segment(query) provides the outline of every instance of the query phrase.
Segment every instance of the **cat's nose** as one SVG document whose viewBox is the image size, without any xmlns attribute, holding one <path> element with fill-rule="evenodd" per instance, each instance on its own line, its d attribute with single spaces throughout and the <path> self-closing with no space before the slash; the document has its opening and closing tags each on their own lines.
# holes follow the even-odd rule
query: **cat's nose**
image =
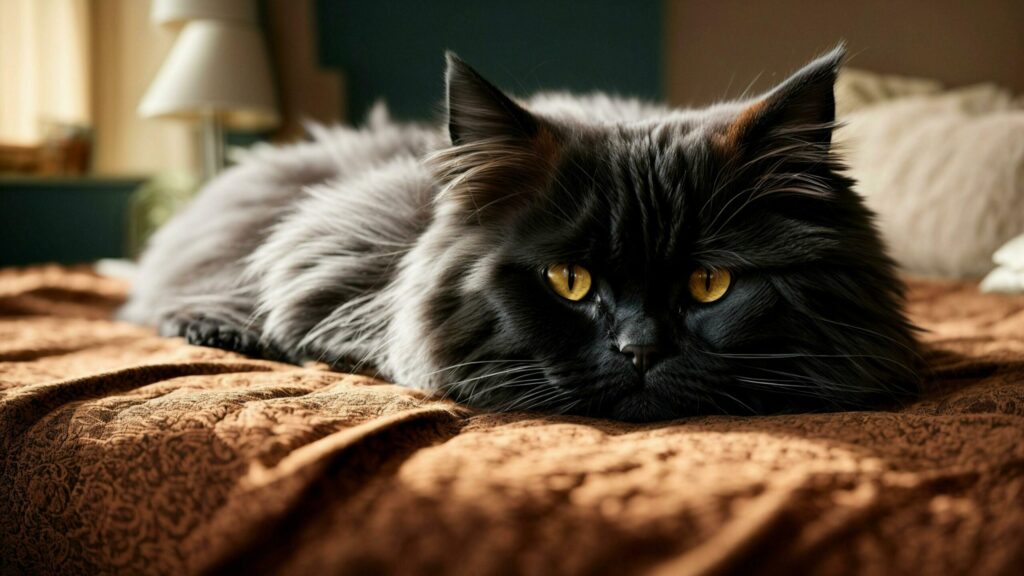
<svg viewBox="0 0 1024 576">
<path fill-rule="evenodd" d="M 649 370 L 660 358 L 660 349 L 655 345 L 639 345 L 629 344 L 622 347 L 620 351 L 624 354 L 631 357 L 635 366 L 643 373 Z"/>
</svg>

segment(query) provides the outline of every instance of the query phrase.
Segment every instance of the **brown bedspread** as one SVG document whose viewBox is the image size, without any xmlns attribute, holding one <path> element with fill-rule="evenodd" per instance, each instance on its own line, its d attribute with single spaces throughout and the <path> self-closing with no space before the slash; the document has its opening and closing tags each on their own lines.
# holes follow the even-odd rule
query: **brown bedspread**
<svg viewBox="0 0 1024 576">
<path fill-rule="evenodd" d="M 367 378 L 256 360 L 157 337 L 147 330 L 106 319 L 123 296 L 123 285 L 82 271 L 51 267 L 0 273 L 0 573 L 95 573 L 280 572 L 293 574 L 391 572 L 526 573 L 714 573 L 738 571 L 803 571 L 837 573 L 1017 573 L 1024 564 L 1024 298 L 979 294 L 971 283 L 912 282 L 912 317 L 926 329 L 934 371 L 923 399 L 900 410 L 796 416 L 695 418 L 651 426 L 578 418 L 476 413 Z"/>
</svg>

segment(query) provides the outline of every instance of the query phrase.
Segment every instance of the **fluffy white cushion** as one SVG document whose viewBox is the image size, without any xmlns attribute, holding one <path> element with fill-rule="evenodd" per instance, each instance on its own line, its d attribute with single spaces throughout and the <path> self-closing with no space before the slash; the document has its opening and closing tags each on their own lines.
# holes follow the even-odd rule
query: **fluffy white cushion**
<svg viewBox="0 0 1024 576">
<path fill-rule="evenodd" d="M 1024 233 L 1009 242 L 998 250 L 993 256 L 993 260 L 997 267 L 989 273 L 981 283 L 981 291 L 992 292 L 1024 293 Z"/>
<path fill-rule="evenodd" d="M 836 114 L 841 117 L 851 113 L 892 99 L 913 96 L 936 94 L 941 93 L 945 87 L 937 80 L 893 75 L 885 75 L 854 68 L 844 67 L 837 78 L 835 86 Z"/>
<path fill-rule="evenodd" d="M 895 258 L 906 271 L 920 274 L 979 278 L 992 268 L 992 253 L 1011 238 L 1024 232 L 1024 111 L 1008 92 L 988 84 L 943 93 L 910 96 L 885 101 L 855 110 L 839 119 L 847 124 L 836 132 L 834 142 L 844 151 L 852 175 L 859 181 L 858 190 L 879 215 L 880 228 Z"/>
</svg>

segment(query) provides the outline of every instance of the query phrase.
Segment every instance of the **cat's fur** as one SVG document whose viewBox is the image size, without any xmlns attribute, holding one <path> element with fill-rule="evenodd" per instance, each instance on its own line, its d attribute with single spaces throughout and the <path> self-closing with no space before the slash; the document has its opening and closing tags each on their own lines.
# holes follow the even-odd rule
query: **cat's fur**
<svg viewBox="0 0 1024 576">
<path fill-rule="evenodd" d="M 160 326 L 163 334 L 186 336 L 190 342 L 297 361 L 313 358 L 344 369 L 370 369 L 399 384 L 428 389 L 483 408 L 526 409 L 649 420 L 712 412 L 742 413 L 851 408 L 908 396 L 916 386 L 914 331 L 902 315 L 902 288 L 861 200 L 853 191 L 830 144 L 834 119 L 833 83 L 844 52 L 839 48 L 818 59 L 760 98 L 716 105 L 702 110 L 681 110 L 600 95 L 543 94 L 517 104 L 452 55 L 447 70 L 449 121 L 445 128 L 392 123 L 379 109 L 362 129 L 315 130 L 315 142 L 263 151 L 213 181 L 188 208 L 153 237 L 122 318 Z M 592 293 L 577 303 L 558 297 L 544 281 L 544 267 L 557 262 L 578 262 L 593 272 Z M 687 279 L 696 266 L 730 269 L 734 279 L 729 292 L 719 301 L 700 305 L 687 293 Z M 645 374 L 620 350 L 628 344 L 658 345 L 661 357 Z"/>
</svg>

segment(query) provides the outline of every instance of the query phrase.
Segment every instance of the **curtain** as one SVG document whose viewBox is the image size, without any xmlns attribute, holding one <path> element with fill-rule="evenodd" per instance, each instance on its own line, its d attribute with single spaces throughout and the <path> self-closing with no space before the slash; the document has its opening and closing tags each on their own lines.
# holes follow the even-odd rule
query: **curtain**
<svg viewBox="0 0 1024 576">
<path fill-rule="evenodd" d="M 146 0 L 0 0 L 0 144 L 39 145 L 47 136 L 47 129 L 56 124 L 91 127 L 93 136 L 93 172 L 104 175 L 142 175 L 165 171 L 198 172 L 198 144 L 194 126 L 179 122 L 141 119 L 135 109 L 174 41 L 174 32 L 159 28 L 149 21 L 150 2 Z"/>
<path fill-rule="evenodd" d="M 46 136 L 47 131 L 53 124 L 87 125 L 91 124 L 91 100 L 89 76 L 90 8 L 87 0 L 0 0 L 0 142 L 19 145 L 38 145 Z"/>
</svg>

